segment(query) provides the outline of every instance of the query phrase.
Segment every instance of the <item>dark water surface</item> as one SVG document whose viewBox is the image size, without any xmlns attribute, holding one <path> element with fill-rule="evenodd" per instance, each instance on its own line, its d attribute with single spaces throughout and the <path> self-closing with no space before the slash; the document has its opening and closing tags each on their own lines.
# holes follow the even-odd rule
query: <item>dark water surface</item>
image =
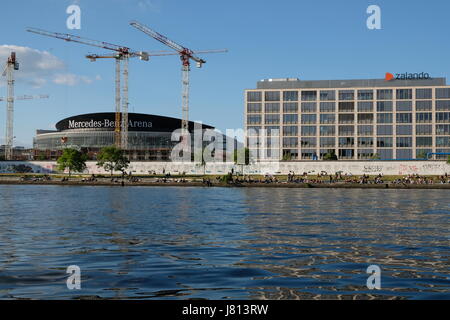
<svg viewBox="0 0 450 320">
<path fill-rule="evenodd" d="M 9 186 L 0 186 L 0 298 L 39 298 L 60 299 L 87 298 L 178 299 L 202 298 L 211 299 L 302 299 L 387 298 L 450 299 L 450 193 L 446 190 L 307 189 L 144 187 Z M 381 267 L 381 290 L 368 290 L 366 268 L 373 263 Z M 69 290 L 66 286 L 68 265 L 78 265 L 81 269 L 81 290 Z"/>
</svg>

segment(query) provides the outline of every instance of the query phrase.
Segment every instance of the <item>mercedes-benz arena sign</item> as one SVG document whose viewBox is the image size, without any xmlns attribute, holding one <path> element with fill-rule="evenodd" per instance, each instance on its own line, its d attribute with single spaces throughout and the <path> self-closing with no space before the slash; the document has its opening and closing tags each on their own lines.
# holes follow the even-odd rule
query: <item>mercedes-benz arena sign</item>
<svg viewBox="0 0 450 320">
<path fill-rule="evenodd" d="M 90 129 L 102 131 L 114 131 L 116 125 L 115 117 L 115 113 L 111 112 L 109 113 L 95 113 L 79 115 L 67 118 L 60 121 L 56 124 L 56 129 L 59 131 L 86 129 Z M 154 115 L 134 113 L 128 113 L 128 131 L 139 131 L 172 132 L 177 129 L 181 128 L 181 120 L 176 118 Z M 189 121 L 189 131 L 194 130 L 194 122 Z M 203 129 L 213 129 L 213 126 L 203 125 Z"/>
</svg>

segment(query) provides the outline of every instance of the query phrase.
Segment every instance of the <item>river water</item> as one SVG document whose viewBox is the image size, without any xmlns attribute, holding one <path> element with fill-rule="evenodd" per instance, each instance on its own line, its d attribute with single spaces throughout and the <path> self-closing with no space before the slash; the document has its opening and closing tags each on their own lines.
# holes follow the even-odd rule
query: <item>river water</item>
<svg viewBox="0 0 450 320">
<path fill-rule="evenodd" d="M 306 189 L 163 187 L 21 186 L 2 185 L 0 189 L 0 299 L 32 298 L 37 299 L 123 298 L 132 299 L 283 299 L 450 299 L 450 203 L 448 190 Z M 78 265 L 81 271 L 81 289 L 69 290 L 66 285 L 67 266 Z M 365 272 L 370 265 L 377 265 L 381 270 L 381 288 L 370 290 L 365 283 L 370 275 Z"/>
</svg>

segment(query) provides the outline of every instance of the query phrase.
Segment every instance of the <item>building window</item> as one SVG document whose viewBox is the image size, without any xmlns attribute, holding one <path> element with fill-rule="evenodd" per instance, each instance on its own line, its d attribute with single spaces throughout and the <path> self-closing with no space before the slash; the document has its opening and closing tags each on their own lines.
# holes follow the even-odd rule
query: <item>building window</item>
<svg viewBox="0 0 450 320">
<path fill-rule="evenodd" d="M 416 159 L 426 159 L 428 153 L 432 153 L 432 149 L 416 149 Z"/>
<path fill-rule="evenodd" d="M 396 146 L 401 148 L 408 147 L 412 147 L 412 137 L 397 137 L 396 140 Z"/>
<path fill-rule="evenodd" d="M 265 117 L 265 124 L 279 124 L 280 122 L 280 115 L 278 114 L 266 114 Z"/>
<path fill-rule="evenodd" d="M 426 101 L 416 101 L 416 111 L 431 111 L 432 109 L 432 101 L 428 101 L 428 100 Z"/>
<path fill-rule="evenodd" d="M 335 135 L 335 126 L 320 126 L 320 136 L 330 136 Z"/>
<path fill-rule="evenodd" d="M 439 123 L 446 123 L 450 122 L 450 113 L 448 112 L 437 112 L 436 115 L 436 122 Z"/>
<path fill-rule="evenodd" d="M 396 99 L 401 100 L 408 100 L 412 99 L 412 89 L 397 89 L 396 92 Z"/>
<path fill-rule="evenodd" d="M 354 112 L 354 102 L 339 102 L 339 106 L 338 108 L 339 112 Z"/>
<path fill-rule="evenodd" d="M 450 88 L 436 88 L 436 99 L 450 99 Z"/>
<path fill-rule="evenodd" d="M 372 112 L 373 110 L 373 102 L 358 102 L 357 109 L 358 107 L 358 112 Z"/>
<path fill-rule="evenodd" d="M 287 138 L 283 138 L 283 147 L 297 147 L 298 145 L 298 139 L 294 137 L 294 138 L 289 137 Z"/>
<path fill-rule="evenodd" d="M 301 106 L 301 112 L 316 112 L 316 103 L 314 102 L 309 102 L 307 103 L 302 103 Z"/>
<path fill-rule="evenodd" d="M 445 125 L 439 124 L 440 125 L 436 125 L 436 134 L 439 135 L 449 135 L 450 133 L 450 125 L 446 124 Z"/>
<path fill-rule="evenodd" d="M 393 110 L 393 106 L 392 101 L 378 101 L 377 104 L 377 112 L 384 112 L 391 111 Z"/>
<path fill-rule="evenodd" d="M 393 159 L 393 150 L 391 149 L 379 149 L 378 152 L 380 159 L 388 160 Z"/>
<path fill-rule="evenodd" d="M 333 90 L 324 90 L 320 91 L 320 100 L 323 101 L 331 101 L 335 100 L 335 91 Z"/>
<path fill-rule="evenodd" d="M 331 138 L 320 138 L 320 147 L 335 147 L 335 138 L 333 137 Z"/>
<path fill-rule="evenodd" d="M 335 122 L 335 114 L 320 114 L 320 123 L 323 124 L 334 124 Z"/>
<path fill-rule="evenodd" d="M 365 123 L 373 123 L 374 117 L 373 113 L 361 113 L 357 115 L 358 119 L 358 123 L 362 124 Z"/>
<path fill-rule="evenodd" d="M 354 114 L 339 114 L 338 116 L 338 120 L 340 124 L 345 124 L 354 123 Z"/>
<path fill-rule="evenodd" d="M 358 135 L 361 136 L 373 135 L 373 126 L 371 125 L 358 125 Z"/>
<path fill-rule="evenodd" d="M 315 136 L 316 134 L 316 126 L 302 126 L 301 129 L 301 135 L 304 136 Z"/>
<path fill-rule="evenodd" d="M 261 124 L 261 115 L 248 115 L 247 118 L 247 124 Z"/>
<path fill-rule="evenodd" d="M 342 126 L 339 126 L 338 128 L 339 136 L 349 136 L 354 135 L 354 126 L 352 125 L 346 125 Z"/>
<path fill-rule="evenodd" d="M 416 147 L 431 147 L 432 145 L 432 137 L 416 137 Z"/>
<path fill-rule="evenodd" d="M 301 151 L 301 155 L 302 159 L 311 159 L 315 156 L 317 156 L 315 149 L 302 149 Z"/>
<path fill-rule="evenodd" d="M 266 126 L 265 129 L 266 136 L 275 137 L 276 137 L 280 135 L 280 127 L 278 126 Z"/>
<path fill-rule="evenodd" d="M 265 101 L 280 101 L 280 92 L 278 91 L 266 91 L 265 94 Z"/>
<path fill-rule="evenodd" d="M 298 115 L 296 114 L 284 114 L 283 117 L 283 123 L 286 124 L 297 124 L 298 122 Z"/>
<path fill-rule="evenodd" d="M 416 122 L 419 123 L 431 123 L 432 121 L 432 114 L 431 112 L 429 113 L 416 113 Z"/>
<path fill-rule="evenodd" d="M 373 100 L 374 94 L 373 95 L 373 90 L 358 90 L 358 100 Z"/>
<path fill-rule="evenodd" d="M 377 115 L 377 123 L 392 123 L 393 121 L 393 117 L 392 113 L 380 113 L 378 114 Z"/>
<path fill-rule="evenodd" d="M 302 114 L 301 117 L 301 123 L 304 124 L 313 124 L 317 122 L 316 114 Z"/>
<path fill-rule="evenodd" d="M 396 104 L 396 111 L 412 111 L 412 101 L 397 101 Z"/>
<path fill-rule="evenodd" d="M 393 147 L 393 138 L 391 137 L 377 137 L 377 146 L 378 148 Z"/>
<path fill-rule="evenodd" d="M 390 89 L 380 89 L 378 90 L 377 91 L 377 100 L 392 100 L 393 98 L 393 91 Z"/>
<path fill-rule="evenodd" d="M 437 155 L 435 156 L 437 160 L 447 160 L 448 156 L 449 155 Z M 436 153 L 450 153 L 450 149 L 436 149 Z"/>
<path fill-rule="evenodd" d="M 339 100 L 354 100 L 354 90 L 340 90 L 339 93 Z"/>
<path fill-rule="evenodd" d="M 317 99 L 317 91 L 302 91 L 301 93 L 301 97 L 302 101 L 316 101 Z"/>
<path fill-rule="evenodd" d="M 416 135 L 428 135 L 432 134 L 432 125 L 416 125 Z"/>
<path fill-rule="evenodd" d="M 247 113 L 260 113 L 262 110 L 261 103 L 248 103 L 247 106 Z"/>
<path fill-rule="evenodd" d="M 416 99 L 432 99 L 432 89 L 428 89 L 429 88 L 425 89 L 416 89 Z"/>
<path fill-rule="evenodd" d="M 333 102 L 321 102 L 320 105 L 320 112 L 335 112 L 335 103 Z"/>
<path fill-rule="evenodd" d="M 339 147 L 353 147 L 355 145 L 353 137 L 339 137 Z"/>
<path fill-rule="evenodd" d="M 373 149 L 358 149 L 357 154 L 358 152 L 358 159 L 369 159 L 373 157 L 374 153 Z"/>
<path fill-rule="evenodd" d="M 450 100 L 436 100 L 436 110 L 439 111 L 450 111 Z"/>
<path fill-rule="evenodd" d="M 298 111 L 298 103 L 293 102 L 289 102 L 287 103 L 283 103 L 283 112 L 286 113 L 297 113 Z"/>
<path fill-rule="evenodd" d="M 396 122 L 399 123 L 412 123 L 412 113 L 397 113 L 396 116 Z"/>
<path fill-rule="evenodd" d="M 279 113 L 280 111 L 280 104 L 278 103 L 265 103 L 265 112 L 268 113 Z"/>
<path fill-rule="evenodd" d="M 412 135 L 412 125 L 397 125 L 396 127 L 396 131 L 397 135 Z"/>
<path fill-rule="evenodd" d="M 301 144 L 302 148 L 305 147 L 307 148 L 316 147 L 316 143 L 317 143 L 315 136 L 314 138 L 310 138 L 305 137 L 301 138 Z"/>
<path fill-rule="evenodd" d="M 393 135 L 393 126 L 391 125 L 378 125 L 377 128 L 377 135 Z"/>
<path fill-rule="evenodd" d="M 354 149 L 339 149 L 338 152 L 338 158 L 341 159 L 350 159 L 354 158 L 354 153 L 355 155 Z"/>
<path fill-rule="evenodd" d="M 258 136 L 260 132 L 261 128 L 261 126 L 247 126 L 247 136 Z"/>
<path fill-rule="evenodd" d="M 436 137 L 436 146 L 439 147 L 450 147 L 450 137 Z"/>
<path fill-rule="evenodd" d="M 398 149 L 396 159 L 400 160 L 401 159 L 412 159 L 412 150 L 410 149 Z"/>
<path fill-rule="evenodd" d="M 365 148 L 369 147 L 373 147 L 374 142 L 372 137 L 361 137 L 359 138 L 358 139 L 358 147 L 365 147 Z"/>
<path fill-rule="evenodd" d="M 262 101 L 262 96 L 261 92 L 257 92 L 249 91 L 251 92 L 247 92 L 247 101 L 252 102 L 258 102 Z"/>
<path fill-rule="evenodd" d="M 298 101 L 298 91 L 284 91 L 283 94 L 283 100 L 286 101 Z"/>
<path fill-rule="evenodd" d="M 283 129 L 283 136 L 297 136 L 298 134 L 298 127 L 296 126 L 284 126 Z"/>
</svg>

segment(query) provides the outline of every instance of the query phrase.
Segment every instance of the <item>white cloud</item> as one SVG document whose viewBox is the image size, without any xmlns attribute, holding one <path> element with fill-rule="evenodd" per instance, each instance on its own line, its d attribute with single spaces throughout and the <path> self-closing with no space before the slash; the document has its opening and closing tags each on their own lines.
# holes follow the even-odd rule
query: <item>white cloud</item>
<svg viewBox="0 0 450 320">
<path fill-rule="evenodd" d="M 139 0 L 138 3 L 139 10 L 140 9 L 144 11 L 149 11 L 157 13 L 160 13 L 161 11 L 161 7 L 160 3 L 154 0 Z"/>
<path fill-rule="evenodd" d="M 42 51 L 32 48 L 13 45 L 0 45 L 0 62 L 1 70 L 3 70 L 3 66 L 11 52 L 15 52 L 20 65 L 20 70 L 15 73 L 15 78 L 19 81 L 27 83 L 33 87 L 36 88 L 42 87 L 50 81 L 57 84 L 73 86 L 80 83 L 91 84 L 94 80 L 86 76 L 82 76 L 64 72 L 65 66 L 64 62 L 57 57 L 46 51 Z M 5 80 L 3 76 L 0 80 L 0 86 L 5 86 Z M 97 80 L 98 75 L 95 79 Z"/>
<path fill-rule="evenodd" d="M 53 83 L 61 85 L 65 85 L 72 86 L 82 83 L 87 84 L 91 84 L 94 80 L 98 80 L 98 76 L 94 79 L 92 79 L 86 76 L 81 76 L 69 73 L 65 74 L 56 74 L 53 79 Z"/>
</svg>

